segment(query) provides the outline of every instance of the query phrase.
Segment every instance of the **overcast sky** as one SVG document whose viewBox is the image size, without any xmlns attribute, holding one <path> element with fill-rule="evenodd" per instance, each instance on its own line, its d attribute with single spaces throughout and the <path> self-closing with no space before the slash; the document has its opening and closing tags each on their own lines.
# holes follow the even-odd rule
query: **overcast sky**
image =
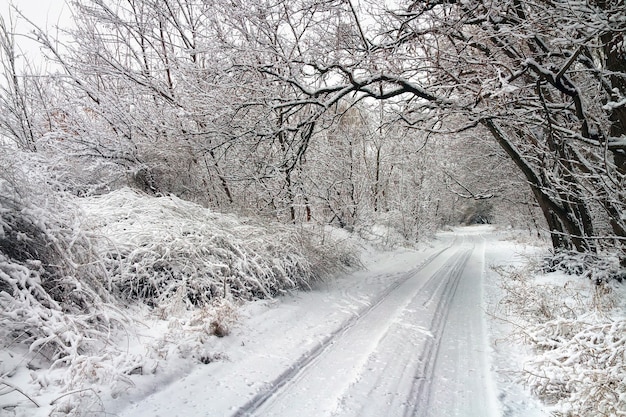
<svg viewBox="0 0 626 417">
<path fill-rule="evenodd" d="M 27 34 L 31 29 L 22 19 L 18 18 L 11 6 L 13 5 L 29 19 L 43 29 L 51 31 L 57 26 L 66 27 L 71 24 L 71 19 L 68 8 L 64 0 L 0 0 L 0 13 L 8 26 L 10 15 L 16 26 L 16 34 Z M 29 41 L 22 36 L 15 37 L 20 47 L 32 62 L 38 62 L 42 56 L 38 46 L 33 42 Z"/>
</svg>

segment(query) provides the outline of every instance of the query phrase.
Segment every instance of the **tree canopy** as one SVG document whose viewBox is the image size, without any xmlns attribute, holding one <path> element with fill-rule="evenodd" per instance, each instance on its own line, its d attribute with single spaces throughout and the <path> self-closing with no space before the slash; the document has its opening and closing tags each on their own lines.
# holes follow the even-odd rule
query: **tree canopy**
<svg viewBox="0 0 626 417">
<path fill-rule="evenodd" d="M 346 227 L 365 212 L 397 210 L 419 218 L 419 205 L 428 204 L 432 218 L 443 218 L 436 198 L 442 188 L 477 202 L 496 195 L 497 184 L 489 184 L 490 165 L 508 157 L 507 180 L 514 165 L 547 223 L 554 248 L 593 252 L 603 247 L 625 248 L 626 226 L 624 184 L 626 173 L 626 61 L 624 1 L 530 0 L 445 0 L 381 2 L 366 0 L 227 1 L 153 0 L 78 0 L 71 2 L 76 24 L 70 31 L 72 41 L 62 45 L 42 30 L 35 34 L 63 71 L 51 75 L 47 86 L 38 77 L 17 79 L 13 60 L 4 60 L 7 85 L 3 93 L 3 134 L 25 149 L 38 152 L 37 134 L 65 152 L 126 167 L 136 185 L 151 193 L 171 193 L 218 207 L 235 207 L 274 213 L 276 217 L 292 221 L 320 217 Z M 477 150 L 483 153 L 483 184 L 457 178 L 451 169 Z M 14 56 L 10 31 L 3 28 L 3 56 Z M 469 140 L 462 152 L 451 153 L 453 137 Z M 400 204 L 414 188 L 409 199 L 419 202 L 412 207 Z M 425 156 L 428 149 L 437 149 L 437 162 Z"/>
</svg>

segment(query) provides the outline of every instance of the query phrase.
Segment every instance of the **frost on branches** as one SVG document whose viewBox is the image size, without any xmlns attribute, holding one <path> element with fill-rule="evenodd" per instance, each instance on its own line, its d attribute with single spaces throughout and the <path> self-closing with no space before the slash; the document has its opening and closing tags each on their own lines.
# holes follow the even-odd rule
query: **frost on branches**
<svg viewBox="0 0 626 417">
<path fill-rule="evenodd" d="M 174 197 L 151 197 L 126 188 L 96 197 L 81 198 L 64 191 L 41 171 L 21 169 L 7 164 L 0 174 L 0 404 L 0 414 L 7 410 L 18 415 L 33 415 L 35 408 L 43 415 L 81 415 L 86 412 L 102 412 L 101 395 L 117 396 L 131 388 L 133 374 L 167 374 L 172 358 L 203 363 L 221 359 L 220 353 L 211 351 L 211 338 L 225 336 L 236 321 L 237 300 L 273 297 L 293 289 L 305 289 L 337 269 L 359 263 L 351 249 L 338 250 L 328 236 L 321 245 L 310 230 L 305 239 L 295 228 L 219 214 Z M 144 329 L 147 322 L 157 336 L 143 338 L 138 329 Z M 131 341 L 138 349 L 127 349 Z M 27 155 L 15 153 L 18 157 L 29 159 Z"/>
<path fill-rule="evenodd" d="M 92 248 L 92 240 L 81 229 L 76 207 L 66 200 L 62 200 L 44 187 L 36 189 L 23 178 L 16 177 L 11 181 L 0 177 L 0 304 L 1 336 L 3 340 L 11 339 L 13 343 L 27 344 L 31 353 L 40 355 L 56 364 L 63 363 L 85 351 L 98 335 L 105 334 L 114 321 L 115 316 L 105 312 L 105 303 L 111 300 L 103 284 L 105 275 Z"/>
<path fill-rule="evenodd" d="M 94 382 L 116 384 L 133 365 L 129 363 L 130 358 L 111 345 L 111 335 L 118 329 L 124 328 L 129 322 L 115 306 L 106 286 L 106 274 L 93 247 L 94 238 L 82 229 L 80 212 L 68 196 L 55 191 L 39 172 L 30 172 L 12 167 L 7 158 L 3 163 L 4 168 L 0 174 L 0 342 L 2 349 L 0 356 L 0 393 L 3 412 L 9 412 L 21 406 L 50 410 L 66 407 L 71 398 L 66 392 L 82 389 Z M 60 400 L 39 398 L 52 386 L 54 391 L 66 391 Z M 33 410 L 24 412 L 32 416 Z"/>
</svg>

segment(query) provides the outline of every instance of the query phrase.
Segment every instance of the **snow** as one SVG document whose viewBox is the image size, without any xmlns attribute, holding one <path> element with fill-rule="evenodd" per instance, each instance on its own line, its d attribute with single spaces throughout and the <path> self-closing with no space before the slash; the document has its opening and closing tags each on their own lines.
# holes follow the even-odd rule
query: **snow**
<svg viewBox="0 0 626 417">
<path fill-rule="evenodd" d="M 610 101 L 606 103 L 606 104 L 602 106 L 602 109 L 607 111 L 610 112 L 620 108 L 626 106 L 626 98 L 622 98 L 621 100 L 617 101 Z"/>
<path fill-rule="evenodd" d="M 501 283 L 502 277 L 494 271 L 494 267 L 506 265 L 519 267 L 528 261 L 528 257 L 538 250 L 522 244 L 508 240 L 488 239 L 486 243 L 485 251 L 483 293 L 483 305 L 489 341 L 488 347 L 499 399 L 501 415 L 513 417 L 541 417 L 549 415 L 539 401 L 528 394 L 527 388 L 519 384 L 521 367 L 533 356 L 529 348 L 524 345 L 523 341 L 514 337 L 514 333 L 517 329 L 514 323 L 508 320 L 510 314 L 501 303 L 504 296 Z"/>
<path fill-rule="evenodd" d="M 215 347 L 217 351 L 227 352 L 228 361 L 217 362 L 197 370 L 184 378 L 181 384 L 171 385 L 163 391 L 159 391 L 120 414 L 138 416 L 207 414 L 205 415 L 227 415 L 236 412 L 236 406 L 242 406 L 260 392 L 267 388 L 267 384 L 277 380 L 293 364 L 307 357 L 348 321 L 370 306 L 374 297 L 387 289 L 390 280 L 402 277 L 404 272 L 412 268 L 417 259 L 423 259 L 430 252 L 416 253 L 412 251 L 396 252 L 383 262 L 374 265 L 369 271 L 357 273 L 338 281 L 327 284 L 310 292 L 299 293 L 286 297 L 279 302 L 256 302 L 246 307 L 244 313 L 248 317 L 228 338 L 217 341 Z M 197 399 L 206 397 L 206 387 L 211 387 L 210 397 L 199 406 Z M 170 398 L 177 398 L 176 404 L 171 402 Z"/>
<path fill-rule="evenodd" d="M 464 416 L 470 415 L 491 416 L 537 416 L 546 415 L 513 380 L 504 381 L 498 372 L 504 362 L 506 372 L 511 365 L 508 358 L 493 354 L 492 339 L 486 313 L 497 292 L 484 296 L 483 287 L 495 284 L 486 281 L 498 279 L 487 267 L 492 262 L 514 259 L 517 247 L 497 241 L 488 228 L 478 227 L 441 234 L 431 247 L 421 251 L 403 250 L 386 253 L 369 252 L 368 269 L 323 284 L 310 291 L 294 293 L 279 300 L 254 302 L 243 307 L 241 322 L 227 338 L 213 340 L 212 352 L 227 359 L 189 368 L 181 366 L 180 375 L 163 384 L 157 376 L 133 377 L 135 389 L 106 404 L 107 411 L 121 417 L 214 415 L 227 416 L 261 415 L 266 416 L 362 416 L 373 415 Z M 506 382 L 505 392 L 500 391 L 502 382 Z"/>
<path fill-rule="evenodd" d="M 362 255 L 365 270 L 341 274 L 330 280 L 315 282 L 308 291 L 291 291 L 278 298 L 236 304 L 226 299 L 205 308 L 176 310 L 174 300 L 158 317 L 153 309 L 137 304 L 127 307 L 123 314 L 137 318 L 137 328 L 125 338 L 111 337 L 126 348 L 106 351 L 70 368 L 86 381 L 101 372 L 99 383 L 78 392 L 82 399 L 68 402 L 69 416 L 114 415 L 119 417 L 198 416 L 423 416 L 545 417 L 577 405 L 573 398 L 546 406 L 529 393 L 538 384 L 527 371 L 547 372 L 554 384 L 568 376 L 577 380 L 619 376 L 619 366 L 604 371 L 593 364 L 564 362 L 562 354 L 585 355 L 577 346 L 598 347 L 606 354 L 620 352 L 621 346 L 607 347 L 601 343 L 622 343 L 623 322 L 614 317 L 612 323 L 591 323 L 603 339 L 588 340 L 585 322 L 604 315 L 594 310 L 573 325 L 561 319 L 541 325 L 542 303 L 562 293 L 563 308 L 580 309 L 579 299 L 599 300 L 590 281 L 557 273 L 542 276 L 524 268 L 546 250 L 525 244 L 522 234 L 508 233 L 509 240 L 489 226 L 475 226 L 439 233 L 436 239 L 417 250 L 403 248 L 387 252 L 366 247 Z M 16 349 L 0 353 L 1 376 L 7 384 L 0 394 L 0 406 L 12 416 L 48 416 L 50 402 L 59 403 L 73 397 L 54 382 L 71 376 L 61 366 L 48 372 L 36 369 L 45 365 L 34 361 L 28 367 L 6 367 L 22 355 Z M 550 331 L 561 322 L 578 332 L 579 342 L 539 353 L 526 339 L 532 334 L 539 342 L 553 340 Z M 218 338 L 210 327 L 216 320 L 228 326 L 227 336 Z M 104 362 L 133 371 L 108 375 Z M 624 304 L 617 286 L 614 305 Z M 511 301 L 511 291 L 536 291 L 516 294 L 517 300 Z M 8 383 L 24 391 L 9 392 Z M 594 387 L 581 391 L 591 397 Z M 554 302 L 554 315 L 561 305 Z M 118 358 L 106 357 L 122 351 Z"/>
</svg>

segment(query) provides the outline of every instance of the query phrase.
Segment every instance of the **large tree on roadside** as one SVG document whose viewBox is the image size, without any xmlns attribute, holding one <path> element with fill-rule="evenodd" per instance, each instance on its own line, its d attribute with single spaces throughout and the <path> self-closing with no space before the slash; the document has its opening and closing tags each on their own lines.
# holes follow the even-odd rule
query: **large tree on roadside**
<svg viewBox="0 0 626 417">
<path fill-rule="evenodd" d="M 412 17 L 428 15 L 438 9 L 450 11 L 450 15 L 441 14 L 433 27 L 438 33 L 439 45 L 434 50 L 439 70 L 435 78 L 438 83 L 466 83 L 453 89 L 459 96 L 474 97 L 475 103 L 462 102 L 468 118 L 485 126 L 524 174 L 551 230 L 555 248 L 574 248 L 580 251 L 595 250 L 600 239 L 609 244 L 625 238 L 623 189 L 624 177 L 623 111 L 624 71 L 617 65 L 624 56 L 623 35 L 625 31 L 622 2 L 585 3 L 565 1 L 543 2 L 473 2 L 416 8 Z M 603 230 L 608 222 L 612 233 Z"/>
</svg>

